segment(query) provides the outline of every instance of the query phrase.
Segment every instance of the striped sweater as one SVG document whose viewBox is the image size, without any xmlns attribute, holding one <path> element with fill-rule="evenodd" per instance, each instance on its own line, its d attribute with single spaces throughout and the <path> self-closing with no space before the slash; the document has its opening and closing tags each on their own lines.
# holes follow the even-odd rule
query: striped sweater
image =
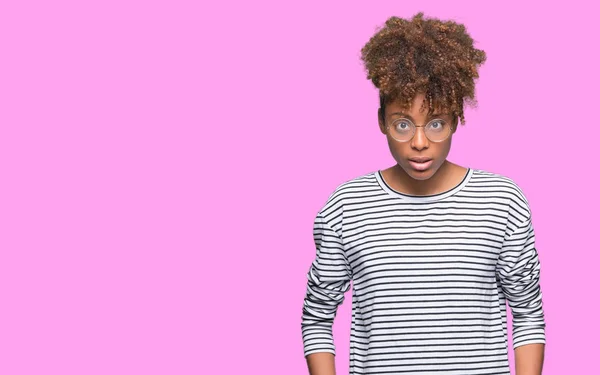
<svg viewBox="0 0 600 375">
<path fill-rule="evenodd" d="M 435 195 L 417 196 L 400 193 L 387 184 L 378 170 L 344 182 L 336 188 L 316 215 L 313 231 L 316 255 L 307 273 L 308 282 L 302 310 L 301 330 L 305 356 L 317 352 L 335 353 L 332 325 L 338 308 L 352 283 L 352 313 L 350 343 L 350 374 L 487 374 L 509 374 L 506 303 L 511 307 L 513 348 L 530 343 L 545 343 L 545 323 L 540 284 L 540 263 L 536 248 L 530 208 L 523 192 L 511 178 L 470 167 L 461 183 L 448 191 Z"/>
</svg>

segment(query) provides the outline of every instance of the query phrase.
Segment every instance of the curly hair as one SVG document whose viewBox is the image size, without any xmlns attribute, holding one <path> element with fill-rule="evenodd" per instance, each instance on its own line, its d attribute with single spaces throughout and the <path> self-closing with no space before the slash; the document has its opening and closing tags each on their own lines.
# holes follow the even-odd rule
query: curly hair
<svg viewBox="0 0 600 375">
<path fill-rule="evenodd" d="M 376 29 L 376 34 L 371 37 L 361 50 L 361 59 L 364 63 L 367 76 L 379 90 L 380 102 L 380 113 L 383 119 L 386 102 L 400 100 L 402 108 L 410 108 L 412 100 L 418 92 L 426 93 L 421 108 L 428 104 L 430 115 L 434 109 L 449 112 L 457 121 L 458 117 L 464 126 L 464 103 L 474 107 L 478 105 L 475 96 L 475 80 L 479 77 L 478 67 L 486 61 L 486 52 L 473 47 L 473 40 L 467 32 L 465 26 L 454 21 L 442 21 L 436 18 L 424 18 L 423 12 L 418 12 L 410 21 L 393 16 L 386 21 L 384 26 Z"/>
</svg>

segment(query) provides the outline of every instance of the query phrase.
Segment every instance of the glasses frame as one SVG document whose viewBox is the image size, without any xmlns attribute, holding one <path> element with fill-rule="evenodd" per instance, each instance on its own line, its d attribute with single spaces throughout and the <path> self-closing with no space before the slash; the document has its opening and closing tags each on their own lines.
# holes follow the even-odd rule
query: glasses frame
<svg viewBox="0 0 600 375">
<path fill-rule="evenodd" d="M 417 125 L 409 119 L 405 117 L 399 117 L 390 122 L 387 123 L 386 128 L 387 131 L 394 140 L 401 143 L 411 142 L 417 132 L 417 128 L 421 127 L 424 128 L 430 124 L 435 121 L 439 121 L 448 122 L 442 118 L 435 118 L 431 120 L 425 125 Z M 405 120 L 409 122 L 414 126 L 414 130 L 412 135 L 409 139 L 405 140 L 399 140 L 394 137 L 391 132 L 390 128 L 393 124 L 400 120 Z M 435 143 L 439 143 L 445 141 L 452 133 L 454 129 L 454 124 L 455 123 L 451 122 L 450 129 L 446 137 L 441 140 L 431 140 L 425 131 L 423 129 L 424 134 L 429 141 Z"/>
</svg>

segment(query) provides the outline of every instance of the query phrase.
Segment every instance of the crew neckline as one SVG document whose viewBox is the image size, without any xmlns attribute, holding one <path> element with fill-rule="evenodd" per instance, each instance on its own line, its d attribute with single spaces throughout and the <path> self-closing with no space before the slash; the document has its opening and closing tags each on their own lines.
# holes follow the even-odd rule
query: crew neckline
<svg viewBox="0 0 600 375">
<path fill-rule="evenodd" d="M 429 195 L 414 195 L 403 193 L 393 189 L 384 179 L 380 169 L 375 172 L 375 176 L 381 188 L 390 195 L 394 197 L 400 198 L 406 201 L 419 202 L 428 202 L 441 200 L 451 196 L 462 190 L 462 188 L 468 184 L 474 172 L 472 168 L 468 167 L 464 177 L 461 182 L 448 190 L 440 193 Z"/>
</svg>

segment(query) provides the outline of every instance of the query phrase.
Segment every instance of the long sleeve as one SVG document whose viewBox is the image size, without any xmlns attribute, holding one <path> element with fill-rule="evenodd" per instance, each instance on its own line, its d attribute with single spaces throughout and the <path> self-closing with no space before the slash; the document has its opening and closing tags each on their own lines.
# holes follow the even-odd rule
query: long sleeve
<svg viewBox="0 0 600 375">
<path fill-rule="evenodd" d="M 316 248 L 316 256 L 307 273 L 307 287 L 303 305 L 301 328 L 305 356 L 315 352 L 329 352 L 335 355 L 335 348 L 332 331 L 333 321 L 336 315 L 338 306 L 344 301 L 344 293 L 349 290 L 352 276 L 350 266 L 346 257 L 342 240 L 338 234 L 324 218 L 320 211 L 314 222 L 313 235 Z"/>
<path fill-rule="evenodd" d="M 509 219 L 511 229 L 505 237 L 497 265 L 497 275 L 513 316 L 512 326 L 513 349 L 525 344 L 538 343 L 545 343 L 545 322 L 540 283 L 540 263 L 535 243 L 535 236 L 528 204 L 525 200 L 525 207 L 521 206 L 518 213 L 511 215 L 512 223 Z"/>
</svg>

